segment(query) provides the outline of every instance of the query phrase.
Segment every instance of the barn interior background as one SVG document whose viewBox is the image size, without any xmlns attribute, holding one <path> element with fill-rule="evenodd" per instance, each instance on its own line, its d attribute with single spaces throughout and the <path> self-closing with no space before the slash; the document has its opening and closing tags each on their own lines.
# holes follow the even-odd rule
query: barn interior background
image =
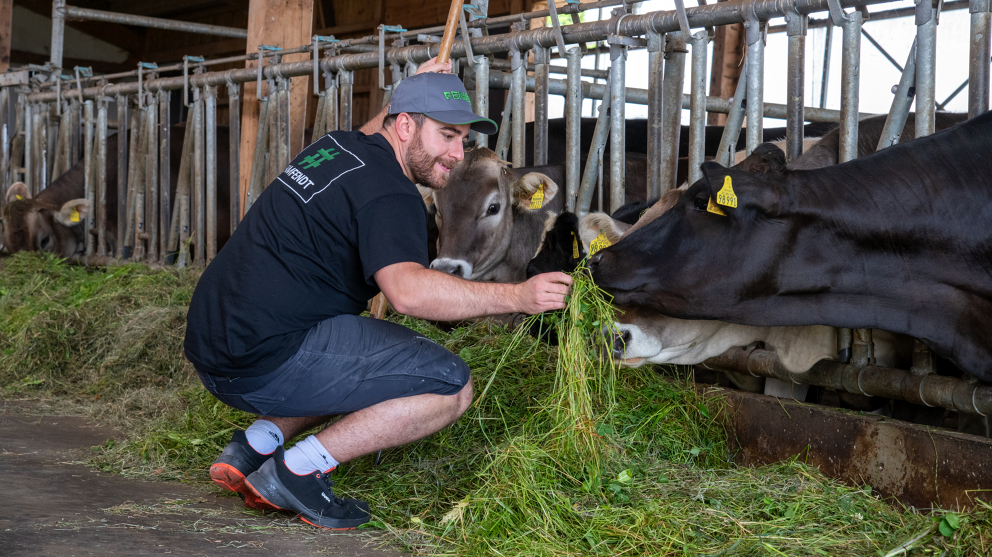
<svg viewBox="0 0 992 557">
<path fill-rule="evenodd" d="M 85 251 L 74 259 L 89 265 L 205 266 L 260 193 L 310 139 L 329 130 L 358 128 L 388 102 L 391 88 L 436 53 L 448 3 L 395 0 L 187 1 L 0 1 L 0 71 L 0 115 L 2 119 L 1 193 L 20 180 L 33 195 L 81 161 L 86 195 L 95 209 L 84 220 Z M 690 126 L 690 180 L 696 179 L 703 154 L 703 125 L 745 126 L 748 153 L 760 143 L 762 127 L 785 123 L 788 160 L 801 154 L 803 122 L 840 122 L 842 161 L 854 158 L 859 116 L 888 112 L 886 137 L 897 137 L 914 107 L 917 135 L 933 133 L 935 109 L 979 114 L 989 107 L 990 0 L 955 0 L 944 3 L 749 0 L 683 7 L 681 2 L 565 1 L 496 0 L 465 5 L 452 55 L 477 110 L 502 124 L 498 138 L 474 134 L 472 144 L 490 147 L 515 166 L 524 166 L 530 141 L 535 165 L 547 159 L 548 118 L 565 118 L 567 208 L 586 213 L 602 172 L 612 176 L 611 210 L 623 205 L 623 159 L 597 169 L 596 151 L 624 152 L 626 118 L 648 117 L 649 198 L 675 187 L 679 123 Z M 851 483 L 874 485 L 879 492 L 919 507 L 987 508 L 992 472 L 989 440 L 877 420 L 769 404 L 767 399 L 738 395 L 725 413 L 739 463 L 758 464 L 781 461 L 807 450 L 807 462 Z M 979 417 L 992 413 L 992 386 L 934 375 L 931 354 L 920 344 L 911 370 L 874 367 L 870 330 L 846 331 L 849 361 L 819 363 L 807 374 L 789 374 L 767 350 L 733 351 L 707 362 L 707 367 L 872 396 L 883 396 Z M 589 160 L 579 160 L 579 116 L 599 119 Z M 734 153 L 737 133 L 725 133 L 716 159 L 726 164 Z M 858 461 L 833 458 L 859 442 L 870 445 Z M 116 158 L 116 180 L 108 179 L 107 157 Z M 172 152 L 173 134 L 183 134 L 181 153 Z M 911 481 L 906 469 L 934 471 Z M 108 142 L 108 137 L 128 131 L 130 141 Z M 779 432 L 776 444 L 765 441 L 771 427 Z"/>
</svg>

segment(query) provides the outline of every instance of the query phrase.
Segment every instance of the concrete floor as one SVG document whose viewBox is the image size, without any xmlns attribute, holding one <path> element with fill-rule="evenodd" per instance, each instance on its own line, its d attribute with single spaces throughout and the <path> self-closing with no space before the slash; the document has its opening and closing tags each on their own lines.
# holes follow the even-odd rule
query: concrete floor
<svg viewBox="0 0 992 557">
<path fill-rule="evenodd" d="M 335 532 L 307 526 L 290 513 L 269 513 L 263 516 L 246 511 L 240 500 L 208 488 L 172 482 L 140 481 L 102 472 L 79 463 L 94 445 L 102 445 L 109 437 L 123 438 L 120 433 L 80 417 L 39 414 L 36 404 L 0 402 L 0 554 L 9 557 L 24 555 L 68 557 L 93 555 L 118 556 L 177 554 L 187 556 L 250 555 L 323 555 L 347 557 L 391 557 L 403 555 L 369 531 Z"/>
</svg>

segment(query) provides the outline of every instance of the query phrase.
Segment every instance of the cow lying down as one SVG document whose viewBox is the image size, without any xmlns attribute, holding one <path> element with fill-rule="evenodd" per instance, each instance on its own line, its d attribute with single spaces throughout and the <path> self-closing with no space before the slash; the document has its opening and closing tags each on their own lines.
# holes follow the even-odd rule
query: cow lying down
<svg viewBox="0 0 992 557">
<path fill-rule="evenodd" d="M 81 223 L 88 217 L 92 209 L 91 203 L 78 195 L 74 188 L 48 187 L 32 200 L 25 183 L 17 182 L 8 189 L 2 214 L 4 223 L 3 248 L 9 253 L 20 251 L 45 251 L 67 258 L 83 249 L 84 241 Z"/>
<path fill-rule="evenodd" d="M 681 193 L 671 208 L 590 259 L 594 279 L 621 307 L 642 306 L 675 318 L 725 320 L 756 327 L 825 325 L 840 327 L 884 329 L 922 339 L 937 353 L 985 382 L 992 381 L 992 251 L 992 156 L 992 113 L 987 113 L 950 129 L 836 166 L 806 171 L 775 168 L 761 176 L 704 162 L 704 177 Z M 781 160 L 781 154 L 767 149 L 758 155 Z"/>
</svg>

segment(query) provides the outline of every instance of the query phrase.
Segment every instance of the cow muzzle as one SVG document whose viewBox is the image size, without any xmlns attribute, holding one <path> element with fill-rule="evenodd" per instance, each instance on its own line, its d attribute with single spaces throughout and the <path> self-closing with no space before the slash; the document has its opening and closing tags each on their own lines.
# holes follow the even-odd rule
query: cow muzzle
<svg viewBox="0 0 992 557">
<path fill-rule="evenodd" d="M 430 267 L 431 269 L 453 275 L 470 281 L 472 275 L 473 265 L 466 261 L 458 259 L 440 258 L 431 262 Z"/>
</svg>

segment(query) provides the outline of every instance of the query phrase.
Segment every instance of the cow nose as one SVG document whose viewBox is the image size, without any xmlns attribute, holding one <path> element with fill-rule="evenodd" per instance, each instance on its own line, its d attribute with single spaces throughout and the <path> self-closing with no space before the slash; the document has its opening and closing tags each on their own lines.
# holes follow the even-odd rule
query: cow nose
<svg viewBox="0 0 992 557">
<path fill-rule="evenodd" d="M 630 342 L 631 338 L 631 334 L 629 330 L 626 330 L 622 332 L 614 329 L 610 333 L 612 337 L 613 358 L 618 360 L 624 357 L 626 347 Z"/>
<path fill-rule="evenodd" d="M 602 255 L 600 254 L 596 254 L 588 259 L 587 266 L 592 273 L 595 273 L 601 261 Z"/>
<path fill-rule="evenodd" d="M 431 269 L 453 275 L 461 278 L 470 279 L 472 268 L 466 261 L 446 258 L 438 258 L 431 262 L 430 267 Z"/>
</svg>

